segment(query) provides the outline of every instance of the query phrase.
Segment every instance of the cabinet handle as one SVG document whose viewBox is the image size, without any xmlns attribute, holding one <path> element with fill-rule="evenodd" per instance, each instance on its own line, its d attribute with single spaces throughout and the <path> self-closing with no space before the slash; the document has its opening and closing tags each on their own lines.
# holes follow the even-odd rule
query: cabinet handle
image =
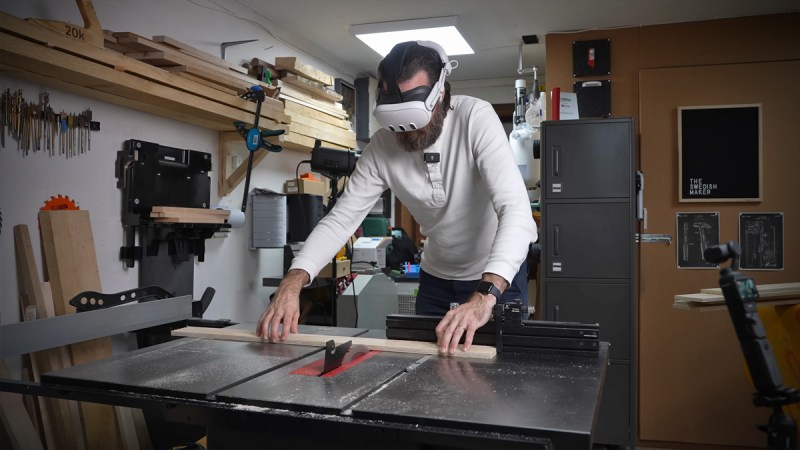
<svg viewBox="0 0 800 450">
<path fill-rule="evenodd" d="M 555 305 L 553 308 L 553 320 L 557 322 L 559 321 L 559 317 L 560 307 L 559 305 Z"/>
<path fill-rule="evenodd" d="M 554 226 L 553 233 L 553 255 L 555 256 L 559 256 L 560 251 L 559 250 L 559 238 L 561 233 L 560 230 L 560 226 Z"/>
<path fill-rule="evenodd" d="M 560 147 L 554 147 L 553 150 L 553 156 L 554 160 L 553 165 L 553 175 L 556 176 L 560 176 Z"/>
</svg>

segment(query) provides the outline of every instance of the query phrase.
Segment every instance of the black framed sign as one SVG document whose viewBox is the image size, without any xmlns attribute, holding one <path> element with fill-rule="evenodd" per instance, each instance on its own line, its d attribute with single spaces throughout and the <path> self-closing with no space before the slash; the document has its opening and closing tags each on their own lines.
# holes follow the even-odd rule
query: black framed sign
<svg viewBox="0 0 800 450">
<path fill-rule="evenodd" d="M 743 105 L 694 106 L 678 108 L 679 202 L 752 202 L 761 201 L 763 179 L 762 174 L 762 147 L 761 104 Z"/>
<path fill-rule="evenodd" d="M 596 40 L 573 41 L 573 76 L 575 77 L 611 75 L 610 66 L 610 39 L 600 39 Z"/>
<path fill-rule="evenodd" d="M 784 265 L 783 260 L 784 246 L 783 213 L 777 212 L 767 212 L 763 213 L 739 213 L 739 241 L 741 249 L 740 268 L 754 270 L 782 270 Z"/>
</svg>

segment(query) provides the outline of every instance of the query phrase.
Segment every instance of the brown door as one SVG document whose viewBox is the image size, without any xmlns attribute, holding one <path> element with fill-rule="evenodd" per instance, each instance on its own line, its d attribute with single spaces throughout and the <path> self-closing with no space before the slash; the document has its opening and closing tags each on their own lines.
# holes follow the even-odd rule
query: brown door
<svg viewBox="0 0 800 450">
<path fill-rule="evenodd" d="M 738 240 L 738 213 L 743 212 L 784 212 L 784 271 L 743 271 L 760 284 L 800 281 L 800 164 L 800 61 L 781 62 L 640 70 L 640 138 L 641 166 L 646 176 L 644 205 L 647 209 L 646 233 L 672 234 L 672 244 L 641 243 L 639 327 L 639 438 L 644 441 L 665 441 L 761 447 L 765 445 L 765 435 L 755 429 L 756 425 L 766 423 L 769 413 L 766 408 L 753 407 L 750 395 L 754 392 L 727 311 L 703 312 L 672 309 L 673 295 L 698 292 L 703 288 L 717 287 L 718 270 L 677 269 L 676 212 L 718 212 L 720 216 L 720 241 Z M 762 133 L 763 189 L 761 202 L 682 203 L 678 201 L 678 176 L 677 108 L 684 106 L 749 104 L 762 104 Z"/>
</svg>

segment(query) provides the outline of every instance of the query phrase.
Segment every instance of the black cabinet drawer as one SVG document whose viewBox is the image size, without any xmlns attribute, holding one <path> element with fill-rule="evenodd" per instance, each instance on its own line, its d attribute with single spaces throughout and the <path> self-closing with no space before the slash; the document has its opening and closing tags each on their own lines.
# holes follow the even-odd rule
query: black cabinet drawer
<svg viewBox="0 0 800 450">
<path fill-rule="evenodd" d="M 634 235 L 630 211 L 630 202 L 619 203 L 570 203 L 546 204 L 543 213 L 545 232 L 542 238 L 543 252 L 543 262 L 547 277 L 558 278 L 607 278 L 629 279 L 631 274 L 631 250 L 634 244 Z"/>
<path fill-rule="evenodd" d="M 547 320 L 562 321 L 571 321 L 589 323 L 600 323 L 600 340 L 610 342 L 609 356 L 613 360 L 631 360 L 631 286 L 627 283 L 616 284 L 586 283 L 574 283 L 548 282 L 545 287 L 544 300 Z"/>
</svg>

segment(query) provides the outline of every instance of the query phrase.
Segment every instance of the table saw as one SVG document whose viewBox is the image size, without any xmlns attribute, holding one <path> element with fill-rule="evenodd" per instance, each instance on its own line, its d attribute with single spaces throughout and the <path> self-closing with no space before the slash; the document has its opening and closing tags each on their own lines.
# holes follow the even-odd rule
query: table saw
<svg viewBox="0 0 800 450">
<path fill-rule="evenodd" d="M 518 448 L 569 449 L 590 448 L 608 359 L 608 344 L 602 342 L 598 352 L 587 355 L 527 352 L 502 352 L 491 360 L 352 349 L 338 369 L 318 376 L 325 347 L 191 338 L 182 338 L 105 359 L 45 374 L 39 383 L 0 380 L 2 390 L 156 410 L 169 423 L 204 425 L 209 448 L 249 448 L 257 446 L 308 448 L 322 443 L 327 448 Z M 300 333 L 342 336 L 382 337 L 382 332 L 356 328 L 300 326 Z M 234 329 L 255 330 L 255 323 L 233 324 Z"/>
</svg>

